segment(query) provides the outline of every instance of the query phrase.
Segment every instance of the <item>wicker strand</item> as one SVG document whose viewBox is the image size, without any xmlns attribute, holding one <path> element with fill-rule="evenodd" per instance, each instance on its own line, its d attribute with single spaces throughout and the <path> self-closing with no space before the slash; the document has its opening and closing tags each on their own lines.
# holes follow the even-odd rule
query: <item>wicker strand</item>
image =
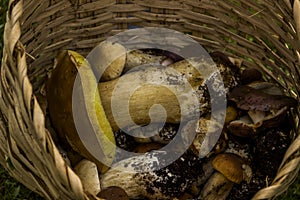
<svg viewBox="0 0 300 200">
<path fill-rule="evenodd" d="M 7 112 L 2 112 L 1 122 L 7 119 L 8 123 L 8 128 L 0 135 L 6 135 L 6 143 L 0 145 L 10 147 L 3 156 L 10 162 L 12 166 L 4 165 L 11 175 L 17 178 L 31 189 L 49 199 L 71 199 L 69 198 L 81 199 L 85 198 L 80 180 L 77 176 L 65 162 L 59 153 L 50 136 L 46 134 L 44 124 L 45 117 L 35 97 L 32 92 L 32 87 L 27 76 L 27 68 L 25 51 L 19 40 L 21 33 L 19 20 L 22 12 L 23 1 L 11 1 L 9 5 L 8 19 L 5 28 L 4 40 L 6 48 L 4 49 L 3 62 L 1 69 L 1 84 L 2 94 L 9 96 L 9 101 L 1 104 L 1 111 L 6 110 Z M 16 54 L 15 58 L 11 57 Z M 50 152 L 46 150 L 50 148 Z M 11 85 L 15 86 L 12 89 Z"/>
</svg>

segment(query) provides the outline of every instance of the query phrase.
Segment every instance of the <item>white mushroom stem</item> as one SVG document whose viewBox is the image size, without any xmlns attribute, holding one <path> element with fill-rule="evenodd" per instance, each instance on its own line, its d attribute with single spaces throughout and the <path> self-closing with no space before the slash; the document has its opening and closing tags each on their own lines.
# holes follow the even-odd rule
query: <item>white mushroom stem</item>
<svg viewBox="0 0 300 200">
<path fill-rule="evenodd" d="M 214 169 L 211 162 L 212 162 L 212 159 L 207 160 L 205 163 L 202 164 L 203 173 L 204 171 L 203 175 L 199 176 L 197 179 L 196 185 L 199 186 L 205 183 L 214 172 Z"/>
<path fill-rule="evenodd" d="M 251 119 L 255 125 L 256 124 L 257 124 L 262 122 L 266 116 L 266 113 L 263 111 L 259 111 L 252 110 L 248 111 L 248 114 Z"/>
<path fill-rule="evenodd" d="M 209 179 L 204 186 L 202 190 L 200 195 L 201 197 L 201 199 L 210 200 L 225 200 L 230 193 L 231 190 L 234 184 L 234 183 L 227 179 L 225 176 L 218 172 L 215 172 Z"/>
<path fill-rule="evenodd" d="M 135 181 L 134 177 L 135 173 L 132 172 L 120 171 L 116 169 L 111 169 L 108 171 L 102 176 L 101 181 L 101 187 L 103 188 L 107 188 L 111 186 L 116 186 L 120 187 L 125 190 L 129 197 L 133 199 L 136 199 L 142 196 L 143 193 L 141 189 L 139 184 Z"/>
<path fill-rule="evenodd" d="M 162 193 L 161 188 L 154 184 L 155 181 L 161 181 L 162 185 L 168 178 L 176 181 L 176 177 L 173 177 L 171 172 L 170 176 L 164 175 L 160 175 L 156 174 L 153 170 L 159 162 L 159 160 L 156 156 L 152 156 L 146 153 L 139 157 L 135 156 L 128 158 L 114 164 L 107 172 L 102 175 L 100 180 L 102 189 L 112 186 L 117 186 L 123 188 L 131 199 L 139 199 L 143 197 L 147 197 L 151 199 L 170 199 L 170 196 L 166 195 Z M 183 185 L 182 188 L 187 187 Z M 148 172 L 142 172 L 144 171 L 150 171 Z M 136 170 L 141 170 L 140 172 Z"/>
<path fill-rule="evenodd" d="M 100 182 L 98 174 L 97 166 L 93 162 L 84 159 L 75 166 L 74 169 L 75 172 L 79 177 L 83 185 L 84 190 L 88 193 L 95 196 L 99 193 L 101 189 L 100 186 Z"/>
<path fill-rule="evenodd" d="M 203 109 L 207 105 L 203 96 L 204 91 L 198 88 L 202 85 L 207 78 L 211 77 L 214 72 L 210 64 L 202 60 L 191 59 L 175 63 L 168 67 L 158 66 L 150 66 L 124 75 L 118 78 L 108 82 L 99 83 L 99 91 L 105 112 L 108 119 L 114 131 L 129 126 L 149 124 L 151 122 L 158 122 L 179 123 L 184 117 L 192 118 L 198 112 Z M 155 104 L 162 105 L 159 107 L 151 107 Z M 201 75 L 199 72 L 194 66 L 201 70 Z M 115 120 L 116 116 L 118 120 L 118 124 Z M 164 111 L 161 106 L 165 109 Z"/>
</svg>

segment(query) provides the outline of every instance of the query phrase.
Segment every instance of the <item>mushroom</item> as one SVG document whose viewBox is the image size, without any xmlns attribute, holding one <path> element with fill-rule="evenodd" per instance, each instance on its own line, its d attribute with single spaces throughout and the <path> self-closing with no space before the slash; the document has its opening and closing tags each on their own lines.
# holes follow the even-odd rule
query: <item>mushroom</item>
<svg viewBox="0 0 300 200">
<path fill-rule="evenodd" d="M 75 173 L 78 175 L 83 185 L 84 191 L 92 195 L 96 196 L 100 191 L 101 190 L 97 167 L 94 163 L 88 160 L 84 159 L 85 160 L 80 161 L 74 168 Z"/>
<path fill-rule="evenodd" d="M 194 163 L 199 159 L 186 153 L 169 165 L 160 169 L 155 169 L 169 158 L 169 155 L 162 151 L 157 151 L 143 154 L 144 155 L 131 157 L 114 164 L 101 178 L 101 187 L 106 188 L 112 186 L 117 186 L 123 188 L 131 199 L 145 198 L 154 199 L 170 199 L 179 196 L 184 193 L 186 189 L 190 186 L 193 181 L 196 171 Z M 164 158 L 157 156 L 160 154 L 165 155 Z"/>
<path fill-rule="evenodd" d="M 166 123 L 179 123 L 182 118 L 192 118 L 199 109 L 201 113 L 207 113 L 208 109 L 209 99 L 206 99 L 203 88 L 208 81 L 216 87 L 212 88 L 218 93 L 225 93 L 218 87 L 219 79 L 215 78 L 217 72 L 212 69 L 210 61 L 208 60 L 196 58 L 190 58 L 190 59 L 177 62 L 167 67 L 157 66 L 149 66 L 124 75 L 119 78 L 107 82 L 99 83 L 99 91 L 103 104 L 104 109 L 108 119 L 114 131 L 123 128 L 133 126 L 136 124 L 143 125 L 150 123 L 149 110 L 153 104 L 158 104 L 164 107 L 167 114 Z M 161 109 L 153 109 L 152 116 L 153 122 L 158 122 L 165 121 L 162 117 Z M 118 125 L 113 116 L 112 108 L 124 108 L 124 104 L 129 106 L 129 111 L 132 121 L 128 121 L 128 109 L 118 110 Z M 197 99 L 200 103 L 200 109 L 197 103 L 193 102 Z M 112 97 L 116 100 L 112 107 Z M 129 100 L 125 97 L 132 93 Z M 177 99 L 185 99 L 179 103 Z M 186 87 L 186 82 L 192 87 Z M 138 86 L 135 91 L 131 88 Z M 195 66 L 201 70 L 196 70 Z M 230 84 L 228 87 L 232 87 Z M 228 91 L 230 88 L 226 88 Z"/>
<path fill-rule="evenodd" d="M 235 183 L 240 184 L 243 180 L 250 181 L 252 174 L 251 169 L 241 157 L 237 155 L 229 153 L 225 153 L 217 155 L 213 160 L 212 164 L 214 168 L 217 172 L 212 175 L 206 183 L 203 188 L 200 195 L 202 199 L 226 199 L 230 192 L 234 184 Z"/>
<path fill-rule="evenodd" d="M 201 199 L 210 200 L 225 200 L 233 187 L 234 183 L 230 181 L 222 174 L 218 172 L 215 172 L 209 179 L 204 186 L 201 191 L 200 197 Z"/>
<path fill-rule="evenodd" d="M 98 79 L 101 74 L 101 81 L 108 81 L 116 78 L 120 76 L 125 66 L 126 60 L 126 48 L 122 45 L 118 43 L 114 43 L 109 41 L 103 41 L 103 42 L 96 46 L 91 52 L 88 56 L 87 59 L 91 65 Z"/>
<path fill-rule="evenodd" d="M 253 123 L 249 116 L 244 116 L 239 119 L 231 122 L 230 122 L 228 126 L 227 127 L 230 133 L 231 133 L 234 135 L 241 137 L 247 137 L 255 135 L 257 131 L 257 128 L 262 124 L 253 124 Z"/>
<path fill-rule="evenodd" d="M 271 95 L 263 92 L 259 90 L 254 89 L 248 86 L 241 85 L 236 87 L 235 87 L 229 95 L 229 100 L 233 101 L 236 103 L 237 107 L 243 110 L 265 111 L 275 110 L 279 110 L 285 106 L 290 107 L 294 107 L 297 105 L 297 101 L 294 98 L 282 95 Z"/>
<path fill-rule="evenodd" d="M 278 127 L 285 119 L 288 109 L 288 107 L 284 107 L 278 110 L 269 112 L 259 111 L 252 110 L 248 111 L 248 115 L 246 115 L 237 120 L 231 121 L 227 127 L 230 132 L 234 135 L 241 137 L 247 137 L 254 136 L 258 133 L 266 129 L 271 128 Z"/>
<path fill-rule="evenodd" d="M 225 124 L 227 124 L 232 121 L 236 119 L 238 114 L 236 109 L 232 106 L 228 106 L 226 109 L 226 111 Z"/>
<path fill-rule="evenodd" d="M 112 186 L 107 188 L 106 188 L 102 190 L 97 195 L 97 197 L 102 198 L 106 200 L 129 200 L 129 198 L 127 194 L 124 189 L 121 188 L 116 186 Z"/>
<path fill-rule="evenodd" d="M 79 54 L 73 51 L 68 50 L 60 52 L 55 61 L 55 67 L 46 85 L 48 106 L 51 121 L 59 136 L 60 142 L 71 145 L 72 149 L 79 153 L 86 158 L 97 164 L 99 170 L 103 172 L 108 168 L 96 158 L 91 152 L 91 150 L 106 158 L 107 163 L 113 161 L 115 145 L 108 145 L 115 140 L 112 130 L 106 117 L 102 106 L 100 96 L 97 92 L 97 88 L 98 84 L 94 74 L 89 64 L 85 58 Z M 75 122 L 80 120 L 80 124 L 84 132 L 84 137 L 89 138 L 89 151 L 86 147 L 81 139 Z M 82 80 L 84 80 L 84 84 L 78 87 L 76 91 L 73 90 L 77 75 Z M 73 115 L 74 109 L 76 106 L 76 112 L 80 113 L 80 115 Z M 75 92 L 77 101 L 73 101 L 74 92 Z M 91 111 L 96 109 L 97 113 Z M 89 116 L 89 118 L 85 117 L 81 116 Z"/>
<path fill-rule="evenodd" d="M 233 182 L 238 184 L 242 182 L 244 180 L 248 182 L 251 180 L 252 174 L 250 166 L 247 165 L 243 158 L 235 154 L 231 153 L 222 153 L 224 154 L 219 154 L 213 159 L 212 164 L 214 168 L 215 169 L 221 173 L 229 180 Z"/>
<path fill-rule="evenodd" d="M 195 184 L 198 186 L 203 185 L 211 176 L 214 172 L 214 167 L 213 169 L 212 162 L 213 158 L 203 158 L 202 164 L 201 165 L 203 173 L 201 175 L 197 176 L 197 178 Z"/>
<path fill-rule="evenodd" d="M 260 81 L 262 78 L 262 73 L 258 70 L 254 68 L 246 68 L 246 69 L 242 71 L 241 76 L 241 82 L 242 84 L 246 84 L 251 83 L 255 81 Z"/>
<path fill-rule="evenodd" d="M 259 90 L 267 94 L 274 95 L 284 95 L 283 91 L 279 88 L 276 84 L 268 82 L 263 82 L 259 81 L 261 82 L 253 82 L 246 85 L 254 89 Z"/>
<path fill-rule="evenodd" d="M 239 86 L 235 87 L 229 95 L 229 99 L 236 102 L 238 108 L 248 111 L 248 115 L 246 115 L 237 120 L 231 121 L 227 127 L 232 134 L 243 137 L 247 137 L 252 136 L 263 130 L 273 127 L 279 126 L 284 120 L 289 108 L 297 105 L 297 102 L 294 98 L 282 95 L 268 94 L 274 92 L 266 91 L 269 93 L 265 93 L 265 88 L 269 88 L 274 87 L 267 84 L 264 85 L 268 85 L 259 89 L 255 89 L 248 86 Z"/>
</svg>

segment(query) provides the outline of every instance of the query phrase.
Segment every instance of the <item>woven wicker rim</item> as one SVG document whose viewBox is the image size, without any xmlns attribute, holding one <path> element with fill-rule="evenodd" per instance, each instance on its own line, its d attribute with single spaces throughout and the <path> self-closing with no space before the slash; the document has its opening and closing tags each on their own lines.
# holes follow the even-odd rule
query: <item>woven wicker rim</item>
<svg viewBox="0 0 300 200">
<path fill-rule="evenodd" d="M 67 166 L 55 145 L 54 141 L 49 132 L 51 127 L 44 128 L 48 119 L 44 116 L 43 109 L 45 105 L 38 103 L 36 96 L 43 95 L 44 82 L 48 72 L 52 67 L 54 58 L 58 51 L 65 49 L 73 49 L 85 55 L 93 48 L 95 44 L 114 34 L 133 26 L 140 27 L 154 26 L 171 28 L 189 34 L 208 50 L 219 50 L 231 56 L 242 58 L 245 66 L 259 68 L 271 79 L 280 85 L 288 95 L 295 97 L 299 100 L 300 64 L 300 0 L 231 0 L 227 1 L 217 0 L 175 0 L 171 1 L 161 0 L 76 0 L 34 0 L 10 0 L 4 35 L 3 61 L 1 67 L 0 98 L 0 163 L 8 170 L 10 174 L 30 189 L 42 195 L 47 199 L 89 199 L 88 195 L 84 193 L 80 180 L 71 168 Z M 287 189 L 297 176 L 300 166 L 300 133 L 299 126 L 300 106 L 292 112 L 295 120 L 295 139 L 287 151 L 274 181 L 267 187 L 258 192 L 252 199 L 266 199 L 275 197 Z"/>
</svg>

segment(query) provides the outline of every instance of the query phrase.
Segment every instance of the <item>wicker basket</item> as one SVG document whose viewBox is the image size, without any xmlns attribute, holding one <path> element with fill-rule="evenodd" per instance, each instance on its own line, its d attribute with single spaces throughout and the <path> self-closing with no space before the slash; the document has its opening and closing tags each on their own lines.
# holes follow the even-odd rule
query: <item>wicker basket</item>
<svg viewBox="0 0 300 200">
<path fill-rule="evenodd" d="M 43 89 L 48 70 L 52 68 L 54 58 L 61 49 L 73 49 L 85 55 L 97 44 L 109 36 L 132 27 L 164 27 L 190 34 L 192 38 L 196 40 L 208 50 L 218 50 L 232 56 L 242 58 L 245 66 L 258 68 L 265 72 L 266 78 L 271 79 L 281 85 L 287 94 L 299 99 L 300 85 L 300 0 L 213 0 L 98 0 L 10 0 L 4 35 L 3 61 L 1 69 L 0 96 L 0 163 L 8 170 L 10 174 L 30 189 L 42 195 L 47 199 L 85 199 L 89 198 L 84 192 L 79 178 L 65 162 L 58 150 L 51 135 L 45 125 L 47 120 L 43 112 L 43 104 L 39 104 L 36 97 L 43 94 Z M 286 190 L 296 177 L 300 167 L 300 133 L 299 126 L 300 106 L 294 112 L 295 125 L 293 142 L 287 151 L 275 178 L 272 184 L 257 193 L 253 199 L 273 198 Z"/>
</svg>

